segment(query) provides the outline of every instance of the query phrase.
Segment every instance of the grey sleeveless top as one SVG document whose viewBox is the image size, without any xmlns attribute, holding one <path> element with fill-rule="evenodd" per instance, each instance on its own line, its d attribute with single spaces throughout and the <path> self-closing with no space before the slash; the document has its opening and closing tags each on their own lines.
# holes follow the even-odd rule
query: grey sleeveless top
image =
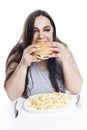
<svg viewBox="0 0 87 130">
<path fill-rule="evenodd" d="M 28 71 L 28 76 L 29 82 L 27 86 L 28 89 L 27 90 L 28 94 L 27 92 L 28 96 L 42 93 L 46 93 L 55 91 L 54 88 L 53 88 L 49 78 L 49 74 L 48 70 L 42 70 L 38 68 L 37 64 L 33 63 L 30 68 L 29 73 Z M 59 88 L 61 91 L 65 91 L 65 87 L 63 83 L 61 82 L 63 81 L 58 80 L 57 83 L 58 81 Z"/>
</svg>

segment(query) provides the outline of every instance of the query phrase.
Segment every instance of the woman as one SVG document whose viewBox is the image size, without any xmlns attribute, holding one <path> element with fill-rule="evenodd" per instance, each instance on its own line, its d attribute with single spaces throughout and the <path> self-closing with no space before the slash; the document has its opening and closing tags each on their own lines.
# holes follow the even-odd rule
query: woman
<svg viewBox="0 0 87 130">
<path fill-rule="evenodd" d="M 82 84 L 82 78 L 79 71 L 72 54 L 70 50 L 66 44 L 59 40 L 59 39 L 56 35 L 56 29 L 55 24 L 50 15 L 46 12 L 42 10 L 37 10 L 33 12 L 32 12 L 27 18 L 24 25 L 24 29 L 20 39 L 13 49 L 11 51 L 7 59 L 6 64 L 6 74 L 5 85 L 4 85 L 8 95 L 11 100 L 14 100 L 21 96 L 23 96 L 26 98 L 31 95 L 42 93 L 51 92 L 55 91 L 60 92 L 58 91 L 64 92 L 68 91 L 73 94 L 79 94 L 81 90 Z M 41 49 L 41 48 L 33 43 L 37 43 L 35 42 L 46 42 L 48 45 L 50 50 L 55 51 L 56 53 L 50 55 L 49 59 L 43 60 L 36 58 L 32 53 L 36 51 Z"/>
</svg>

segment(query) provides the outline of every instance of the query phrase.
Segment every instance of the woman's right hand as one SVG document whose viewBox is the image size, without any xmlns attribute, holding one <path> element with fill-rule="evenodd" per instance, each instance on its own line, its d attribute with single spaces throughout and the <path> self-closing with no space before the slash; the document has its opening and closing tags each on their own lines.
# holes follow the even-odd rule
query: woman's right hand
<svg viewBox="0 0 87 130">
<path fill-rule="evenodd" d="M 32 53 L 38 50 L 40 50 L 39 46 L 37 45 L 29 45 L 28 47 L 24 49 L 21 61 L 21 64 L 25 66 L 26 67 L 30 66 L 32 62 L 39 62 L 40 60 L 36 58 L 36 57 L 32 55 Z"/>
</svg>

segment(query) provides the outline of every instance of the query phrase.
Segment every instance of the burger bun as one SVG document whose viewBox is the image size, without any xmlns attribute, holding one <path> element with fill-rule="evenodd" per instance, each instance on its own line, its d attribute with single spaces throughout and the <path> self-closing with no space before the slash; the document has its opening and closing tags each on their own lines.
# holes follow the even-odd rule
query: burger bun
<svg viewBox="0 0 87 130">
<path fill-rule="evenodd" d="M 37 43 L 33 43 L 40 46 L 38 47 L 42 48 L 41 49 L 34 52 L 33 53 L 34 56 L 38 58 L 43 60 L 48 59 L 49 59 L 49 55 L 53 54 L 54 52 L 50 50 L 47 43 L 45 42 L 39 42 Z"/>
</svg>

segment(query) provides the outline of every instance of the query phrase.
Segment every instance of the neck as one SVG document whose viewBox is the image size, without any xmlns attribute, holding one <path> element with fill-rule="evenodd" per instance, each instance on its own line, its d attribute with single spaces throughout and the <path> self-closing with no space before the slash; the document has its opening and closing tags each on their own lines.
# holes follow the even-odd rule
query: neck
<svg viewBox="0 0 87 130">
<path fill-rule="evenodd" d="M 41 61 L 36 63 L 41 70 L 47 70 L 47 60 L 43 60 Z"/>
</svg>

